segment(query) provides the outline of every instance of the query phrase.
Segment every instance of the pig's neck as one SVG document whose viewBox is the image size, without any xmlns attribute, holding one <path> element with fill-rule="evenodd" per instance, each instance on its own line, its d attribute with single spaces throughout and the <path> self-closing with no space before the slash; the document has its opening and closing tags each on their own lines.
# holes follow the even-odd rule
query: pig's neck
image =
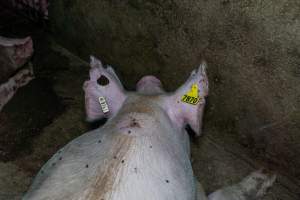
<svg viewBox="0 0 300 200">
<path fill-rule="evenodd" d="M 125 141 L 123 142 L 113 142 L 110 149 L 119 149 L 122 154 L 117 154 L 116 158 L 120 158 L 119 164 L 114 171 L 117 171 L 115 179 L 118 184 L 114 184 L 111 189 L 112 193 L 106 194 L 114 200 L 121 200 L 125 196 L 129 199 L 143 199 L 142 197 L 146 195 L 151 199 L 166 199 L 169 197 L 181 197 L 178 199 L 193 199 L 191 198 L 185 198 L 193 194 L 193 190 L 191 186 L 194 180 L 189 155 L 189 142 L 188 135 L 183 133 L 184 130 L 175 127 L 165 112 L 157 106 L 151 106 L 151 104 L 145 104 L 133 102 L 125 102 L 119 113 L 109 122 L 110 130 L 107 134 L 112 134 L 111 141 Z M 169 193 L 169 191 L 179 191 L 174 193 Z M 138 191 L 134 186 L 138 185 Z M 155 195 L 151 190 L 156 191 Z M 178 184 L 181 187 L 178 189 Z"/>
</svg>

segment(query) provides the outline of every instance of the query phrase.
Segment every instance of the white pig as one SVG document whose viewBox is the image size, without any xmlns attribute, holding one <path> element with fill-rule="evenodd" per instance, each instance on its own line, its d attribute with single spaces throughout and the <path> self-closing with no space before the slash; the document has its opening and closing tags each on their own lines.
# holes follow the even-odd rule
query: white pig
<svg viewBox="0 0 300 200">
<path fill-rule="evenodd" d="M 208 81 L 204 64 L 192 72 L 186 83 L 173 93 L 167 93 L 163 90 L 161 82 L 153 76 L 143 77 L 137 84 L 136 92 L 129 92 L 125 91 L 120 81 L 111 67 L 104 68 L 99 60 L 91 56 L 90 80 L 84 82 L 87 118 L 91 121 L 103 118 L 109 118 L 103 127 L 84 134 L 72 141 L 56 153 L 41 169 L 29 190 L 23 199 L 42 200 L 50 199 L 55 200 L 62 199 L 85 200 L 207 200 L 204 192 L 200 188 L 194 176 L 190 160 L 189 138 L 185 128 L 188 124 L 199 136 L 201 132 L 201 124 L 206 97 L 208 93 Z M 210 195 L 208 199 L 215 200 L 237 200 L 256 199 L 274 181 L 274 177 L 270 178 L 260 172 L 256 172 L 244 180 L 238 185 L 218 191 Z"/>
</svg>

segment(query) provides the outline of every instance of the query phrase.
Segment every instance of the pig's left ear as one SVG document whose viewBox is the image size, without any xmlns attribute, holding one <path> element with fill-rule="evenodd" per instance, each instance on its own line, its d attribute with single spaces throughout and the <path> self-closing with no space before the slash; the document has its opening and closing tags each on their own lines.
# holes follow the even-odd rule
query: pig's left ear
<svg viewBox="0 0 300 200">
<path fill-rule="evenodd" d="M 206 64 L 207 63 L 203 62 L 198 69 L 193 71 L 187 81 L 178 89 L 172 94 L 167 96 L 164 102 L 165 102 L 164 107 L 165 107 L 170 118 L 174 124 L 183 128 L 188 124 L 193 130 L 197 135 L 201 135 L 202 119 L 205 103 L 205 98 L 208 94 L 208 78 L 206 72 Z"/>
<path fill-rule="evenodd" d="M 108 68 L 104 68 L 101 62 L 96 58 L 94 56 L 90 56 L 90 67 L 91 65 L 90 74 L 90 80 L 84 82 L 83 88 L 85 93 L 85 106 L 87 118 L 87 121 L 93 121 L 104 118 L 109 118 L 118 112 L 123 103 L 126 98 L 125 91 L 119 79 L 111 66 L 106 67 Z"/>
</svg>

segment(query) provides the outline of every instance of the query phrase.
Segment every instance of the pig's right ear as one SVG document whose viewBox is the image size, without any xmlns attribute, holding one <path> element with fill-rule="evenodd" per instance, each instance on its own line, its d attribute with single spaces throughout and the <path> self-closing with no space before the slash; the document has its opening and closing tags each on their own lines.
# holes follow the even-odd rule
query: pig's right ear
<svg viewBox="0 0 300 200">
<path fill-rule="evenodd" d="M 104 118 L 110 118 L 118 112 L 126 98 L 126 93 L 119 79 L 111 66 L 106 67 L 108 68 L 104 68 L 102 64 L 98 59 L 93 56 L 90 56 L 90 64 L 91 68 L 89 73 L 90 79 L 84 83 L 83 87 L 85 94 L 85 106 L 87 118 L 87 121 L 93 121 L 98 120 Z"/>
</svg>

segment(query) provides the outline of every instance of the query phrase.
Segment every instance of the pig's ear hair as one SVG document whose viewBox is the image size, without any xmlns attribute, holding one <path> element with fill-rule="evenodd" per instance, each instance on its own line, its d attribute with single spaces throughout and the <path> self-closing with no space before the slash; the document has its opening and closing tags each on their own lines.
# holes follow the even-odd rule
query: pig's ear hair
<svg viewBox="0 0 300 200">
<path fill-rule="evenodd" d="M 100 60 L 99 60 L 93 56 L 90 56 L 90 64 L 91 68 L 89 74 L 91 79 L 84 82 L 83 88 L 85 93 L 85 105 L 87 120 L 91 122 L 97 120 L 104 118 L 109 118 L 116 114 L 119 110 L 123 103 L 126 98 L 126 92 L 123 87 L 119 79 L 111 66 L 106 67 L 108 68 L 104 68 Z"/>
<path fill-rule="evenodd" d="M 201 135 L 202 119 L 205 103 L 205 98 L 208 94 L 208 80 L 206 72 L 206 63 L 202 61 L 202 63 L 197 70 L 193 70 L 190 76 L 186 82 L 172 94 L 167 96 L 165 103 L 165 108 L 167 108 L 167 112 L 169 116 L 173 123 L 183 128 L 188 124 L 197 135 Z"/>
</svg>

